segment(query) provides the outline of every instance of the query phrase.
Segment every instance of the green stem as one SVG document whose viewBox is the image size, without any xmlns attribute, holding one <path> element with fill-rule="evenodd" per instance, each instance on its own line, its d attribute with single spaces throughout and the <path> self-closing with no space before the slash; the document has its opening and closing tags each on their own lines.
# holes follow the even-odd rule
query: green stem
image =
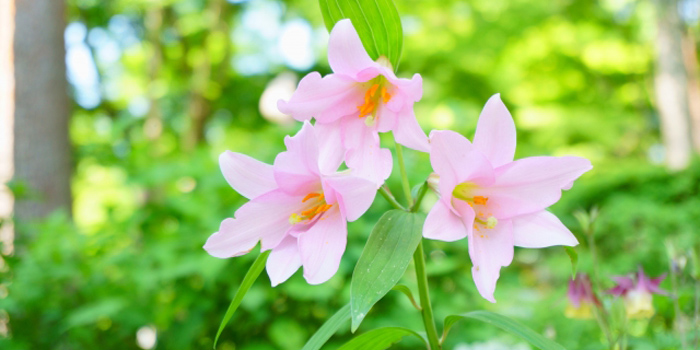
<svg viewBox="0 0 700 350">
<path fill-rule="evenodd" d="M 410 211 L 414 213 L 418 211 L 420 207 L 420 205 L 428 189 L 428 184 L 426 180 L 420 188 L 418 192 L 416 197 L 415 202 L 411 208 Z"/>
<path fill-rule="evenodd" d="M 395 209 L 403 210 L 405 211 L 406 210 L 395 198 L 388 190 L 386 186 L 382 186 L 378 191 Z"/>
<path fill-rule="evenodd" d="M 408 203 L 408 207 L 411 207 L 413 204 L 413 198 L 412 198 L 410 186 L 406 171 L 403 156 L 402 147 L 399 143 L 395 143 L 396 150 L 398 162 L 400 170 L 402 180 L 402 184 L 405 196 Z"/>
<path fill-rule="evenodd" d="M 432 308 L 429 295 L 427 276 L 425 270 L 425 260 L 422 240 L 418 246 L 414 254 L 414 258 L 416 274 L 419 292 L 419 296 L 421 308 L 421 312 L 428 339 L 430 350 L 441 350 L 438 334 L 434 320 Z"/>
</svg>

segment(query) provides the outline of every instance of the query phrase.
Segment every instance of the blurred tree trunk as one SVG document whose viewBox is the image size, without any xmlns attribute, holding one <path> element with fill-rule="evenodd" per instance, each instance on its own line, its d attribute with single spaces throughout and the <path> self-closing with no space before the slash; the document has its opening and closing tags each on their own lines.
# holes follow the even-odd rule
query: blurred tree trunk
<svg viewBox="0 0 700 350">
<path fill-rule="evenodd" d="M 683 169 L 688 165 L 692 151 L 689 123 L 689 114 L 687 84 L 687 74 L 684 64 L 682 43 L 683 31 L 678 11 L 678 0 L 653 0 L 655 7 L 657 25 L 655 86 L 657 103 L 660 117 L 662 137 L 666 152 L 666 163 L 669 168 L 674 170 Z"/>
<path fill-rule="evenodd" d="M 65 2 L 57 0 L 15 0 L 14 60 L 15 101 L 14 110 L 14 180 L 27 186 L 29 198 L 15 201 L 15 218 L 20 220 L 40 218 L 55 210 L 60 208 L 70 211 L 71 202 L 70 185 L 71 164 L 68 128 L 69 114 L 69 102 L 67 91 L 64 38 L 65 20 Z"/>
<path fill-rule="evenodd" d="M 685 65 L 688 75 L 688 90 L 689 110 L 691 118 L 692 136 L 693 146 L 696 152 L 700 153 L 700 71 L 698 67 L 697 45 L 695 36 L 691 30 L 686 30 L 683 40 L 683 48 Z"/>
<path fill-rule="evenodd" d="M 14 171 L 13 156 L 13 126 L 14 104 L 14 77 L 13 58 L 14 12 L 14 2 L 7 0 L 1 0 L 0 5 L 0 221 L 11 217 L 13 206 L 13 198 L 9 188 L 5 185 L 12 177 Z M 12 227 L 5 221 L 0 227 L 0 242 L 3 246 L 1 254 L 12 254 L 13 231 Z M 0 334 L 2 334 L 2 326 L 3 322 L 0 318 Z"/>
</svg>

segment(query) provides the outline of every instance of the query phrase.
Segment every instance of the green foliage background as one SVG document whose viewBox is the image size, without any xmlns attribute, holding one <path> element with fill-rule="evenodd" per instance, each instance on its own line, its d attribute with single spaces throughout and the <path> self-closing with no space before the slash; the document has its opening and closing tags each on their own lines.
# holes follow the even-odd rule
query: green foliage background
<svg viewBox="0 0 700 350">
<path fill-rule="evenodd" d="M 69 23 L 80 22 L 98 39 L 87 41 L 99 75 L 100 104 L 88 108 L 76 102 L 70 127 L 75 156 L 73 221 L 61 212 L 42 222 L 17 222 L 16 254 L 5 258 L 9 268 L 3 271 L 0 307 L 10 317 L 10 338 L 0 339 L 2 349 L 136 349 L 135 333 L 140 327 L 151 325 L 157 328 L 159 349 L 209 348 L 230 300 L 256 253 L 229 260 L 212 259 L 201 247 L 223 218 L 230 217 L 245 200 L 226 184 L 217 165 L 218 154 L 228 149 L 270 162 L 283 147 L 283 136 L 297 132 L 299 123 L 274 123 L 260 116 L 259 99 L 268 83 L 280 73 L 292 71 L 298 78 L 313 70 L 330 73 L 325 57 L 326 32 L 316 0 L 209 0 L 69 0 Z M 516 157 L 574 154 L 590 158 L 595 165 L 553 209 L 579 237 L 580 272 L 594 272 L 587 243 L 571 213 L 598 206 L 602 210 L 596 232 L 603 285 L 612 286 L 608 276 L 633 272 L 640 265 L 653 277 L 669 270 L 665 242 L 670 239 L 682 253 L 700 244 L 700 164 L 675 175 L 654 164 L 659 142 L 658 120 L 653 104 L 653 14 L 649 1 L 617 0 L 494 1 L 490 0 L 397 0 L 405 37 L 399 76 L 423 75 L 424 95 L 415 112 L 424 130 L 453 128 L 471 138 L 481 108 L 490 95 L 500 92 L 517 122 L 519 143 Z M 428 269 L 437 318 L 482 308 L 506 314 L 555 339 L 568 349 L 604 349 L 603 338 L 594 320 L 571 320 L 564 317 L 566 283 L 571 273 L 567 254 L 560 248 L 537 250 L 518 249 L 512 266 L 503 270 L 496 293 L 497 305 L 480 298 L 471 279 L 466 242 L 448 243 L 427 241 Z M 322 286 L 308 286 L 299 273 L 274 290 L 263 273 L 222 335 L 220 349 L 264 350 L 268 349 L 297 350 L 332 313 L 349 301 L 349 276 L 373 225 L 389 207 L 379 196 L 367 215 L 349 226 L 349 244 L 338 274 Z M 647 324 L 638 325 L 630 344 L 633 349 L 678 349 L 680 342 L 672 327 L 676 317 L 670 297 L 655 297 L 656 314 Z M 295 72 L 276 51 L 280 24 L 302 21 L 312 26 L 314 65 Z M 421 319 L 404 296 L 394 291 L 376 305 L 358 332 L 381 326 L 404 326 L 420 331 Z M 516 344 L 518 340 L 477 321 L 464 321 L 453 328 L 445 349 L 496 339 L 506 344 Z M 691 264 L 680 266 L 679 296 L 681 312 L 693 316 Z M 412 184 L 422 182 L 431 171 L 426 154 L 406 152 Z M 117 43 L 117 59 L 105 59 L 100 53 L 105 42 Z M 332 349 L 351 337 L 349 326 L 329 343 Z M 250 13 L 263 13 L 270 24 L 251 26 Z M 412 265 L 401 283 L 415 287 Z M 388 184 L 400 198 L 396 173 Z M 407 340 L 396 347 L 410 349 L 417 344 Z"/>
</svg>

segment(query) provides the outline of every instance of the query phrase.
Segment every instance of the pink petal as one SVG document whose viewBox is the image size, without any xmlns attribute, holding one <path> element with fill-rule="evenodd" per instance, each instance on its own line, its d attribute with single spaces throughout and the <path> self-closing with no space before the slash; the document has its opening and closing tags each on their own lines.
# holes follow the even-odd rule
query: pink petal
<svg viewBox="0 0 700 350">
<path fill-rule="evenodd" d="M 220 154 L 219 161 L 220 167 L 223 174 L 229 185 L 246 198 L 251 199 L 277 188 L 273 173 L 273 167 L 265 163 L 256 160 L 246 155 L 229 151 Z"/>
<path fill-rule="evenodd" d="M 339 210 L 335 208 L 328 211 L 305 232 L 299 235 L 299 247 L 304 268 L 304 276 L 308 283 L 313 284 L 319 284 L 328 280 L 337 272 L 341 258 L 346 248 L 347 236 L 347 225 Z"/>
<path fill-rule="evenodd" d="M 487 159 L 474 150 L 470 142 L 461 135 L 453 131 L 433 130 L 430 134 L 430 156 L 431 164 L 435 172 L 440 176 L 439 187 L 439 193 L 449 206 L 452 198 L 452 191 L 457 184 L 468 181 L 484 186 L 490 185 L 493 181 L 494 177 L 493 169 Z"/>
<path fill-rule="evenodd" d="M 345 75 L 349 77 L 356 78 L 359 72 L 367 68 L 378 66 L 368 55 L 357 33 L 349 19 L 344 19 L 337 22 L 331 31 L 328 46 L 328 58 L 330 66 L 335 73 Z"/>
<path fill-rule="evenodd" d="M 450 242 L 462 239 L 468 236 L 468 231 L 461 218 L 451 211 L 451 209 L 442 201 L 437 201 L 429 213 L 425 221 L 423 229 L 423 235 L 425 238 Z M 474 213 L 472 209 L 472 215 L 471 220 L 474 221 Z"/>
<path fill-rule="evenodd" d="M 287 236 L 271 251 L 266 264 L 266 269 L 273 288 L 274 287 L 285 281 L 297 271 L 301 265 L 301 259 L 296 238 L 292 236 Z"/>
<path fill-rule="evenodd" d="M 380 148 L 379 138 L 377 132 L 371 128 L 367 127 L 362 119 L 350 116 L 343 119 L 343 143 L 347 151 L 345 155 L 345 161 L 347 166 L 352 169 L 354 175 L 368 179 L 376 183 L 378 188 L 390 174 L 393 166 L 391 154 L 389 150 Z"/>
<path fill-rule="evenodd" d="M 479 118 L 476 131 L 474 138 L 474 147 L 487 157 L 492 164 L 494 168 L 498 167 L 512 161 L 513 159 L 516 147 L 516 131 L 514 123 L 510 113 L 500 98 L 500 94 L 496 94 L 488 100 Z"/>
<path fill-rule="evenodd" d="M 341 133 L 341 121 L 340 120 L 330 123 L 325 123 L 317 122 L 314 126 L 319 144 L 319 165 L 321 174 L 330 174 L 335 172 L 343 161 L 345 151 L 342 144 Z"/>
<path fill-rule="evenodd" d="M 324 178 L 324 185 L 330 186 L 330 191 L 324 187 L 324 193 L 335 192 L 334 196 L 339 206 L 340 211 L 347 220 L 351 222 L 356 220 L 367 211 L 373 202 L 377 192 L 377 188 L 375 182 L 360 177 L 344 174 L 342 175 L 332 176 Z"/>
<path fill-rule="evenodd" d="M 578 157 L 531 157 L 520 159 L 498 168 L 494 184 L 489 188 L 480 188 L 475 190 L 474 194 L 489 198 L 489 208 L 499 220 L 542 211 L 559 200 L 561 196 L 561 190 L 584 173 L 592 168 L 590 162 L 586 159 Z"/>
<path fill-rule="evenodd" d="M 394 132 L 395 137 L 397 142 L 407 147 L 423 152 L 430 152 L 430 146 L 425 133 L 421 128 L 413 112 L 413 108 L 405 108 L 398 116 L 398 120 Z"/>
<path fill-rule="evenodd" d="M 387 132 L 395 129 L 397 122 L 398 117 L 396 112 L 391 110 L 384 104 L 380 103 L 377 109 L 377 113 L 376 130 L 379 132 Z"/>
<path fill-rule="evenodd" d="M 500 275 L 500 268 L 507 266 L 512 262 L 514 249 L 513 244 L 512 224 L 509 220 L 501 221 L 492 229 L 482 228 L 469 236 L 469 253 L 473 264 L 472 271 L 472 275 L 478 290 L 482 297 L 495 304 L 494 293 L 497 281 Z"/>
<path fill-rule="evenodd" d="M 204 246 L 205 250 L 214 257 L 225 258 L 244 255 L 254 248 L 258 241 L 262 240 L 262 250 L 274 248 L 284 237 L 286 232 L 292 226 L 289 222 L 289 215 L 301 208 L 301 198 L 288 195 L 279 190 L 274 190 L 256 198 L 245 204 L 236 211 L 234 219 L 230 218 L 224 220 L 221 224 L 219 231 L 210 236 Z"/>
<path fill-rule="evenodd" d="M 402 99 L 411 103 L 419 101 L 422 97 L 423 90 L 422 89 L 422 78 L 420 74 L 415 73 L 411 79 L 397 78 L 392 71 L 388 70 L 384 75 L 392 85 L 396 87 L 400 95 L 402 95 Z"/>
<path fill-rule="evenodd" d="M 356 81 L 343 75 L 331 74 L 322 78 L 318 72 L 312 72 L 303 78 L 289 101 L 278 100 L 278 109 L 283 113 L 290 115 L 295 119 L 301 121 L 308 120 L 312 117 L 326 123 L 332 122 L 346 115 L 357 112 L 357 106 L 362 104 L 364 91 L 360 89 Z"/>
<path fill-rule="evenodd" d="M 301 130 L 293 137 L 286 136 L 284 142 L 288 150 L 277 155 L 273 167 L 275 179 L 280 189 L 290 194 L 297 195 L 305 195 L 310 192 L 318 190 L 320 178 L 319 161 L 319 146 L 315 131 L 309 122 L 305 122 Z"/>
<path fill-rule="evenodd" d="M 555 215 L 547 211 L 543 211 L 535 213 L 516 217 L 512 219 L 513 225 L 513 231 L 515 246 L 530 248 L 540 248 L 559 245 L 568 246 L 575 246 L 579 243 L 576 238 L 561 222 Z"/>
</svg>

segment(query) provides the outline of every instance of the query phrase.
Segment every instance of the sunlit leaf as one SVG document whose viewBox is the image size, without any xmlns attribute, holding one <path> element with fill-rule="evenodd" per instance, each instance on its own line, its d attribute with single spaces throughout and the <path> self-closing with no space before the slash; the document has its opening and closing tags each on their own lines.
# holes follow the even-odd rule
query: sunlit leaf
<svg viewBox="0 0 700 350">
<path fill-rule="evenodd" d="M 326 27 L 331 31 L 336 22 L 348 17 L 357 31 L 364 46 L 371 58 L 375 60 L 382 56 L 386 56 L 394 68 L 398 67 L 402 49 L 403 33 L 400 18 L 393 0 L 318 0 Z"/>
<path fill-rule="evenodd" d="M 319 350 L 332 335 L 336 333 L 338 329 L 346 323 L 350 317 L 350 305 L 348 304 L 339 310 L 324 323 L 308 341 L 302 349 L 303 350 Z"/>
<path fill-rule="evenodd" d="M 424 339 L 418 334 L 410 329 L 399 327 L 386 327 L 372 330 L 356 337 L 339 348 L 338 350 L 383 350 L 388 348 L 405 337 L 411 335 L 416 337 L 422 341 L 425 345 Z"/>
<path fill-rule="evenodd" d="M 546 338 L 520 323 L 514 320 L 502 315 L 487 311 L 475 311 L 460 315 L 452 315 L 447 317 L 444 323 L 443 340 L 445 339 L 452 326 L 457 322 L 465 318 L 469 318 L 481 321 L 493 325 L 521 338 L 536 347 L 542 350 L 565 350 L 564 347 Z"/>
<path fill-rule="evenodd" d="M 232 317 L 239 306 L 245 295 L 260 274 L 264 268 L 268 257 L 271 251 L 269 249 L 268 251 L 262 252 L 256 259 L 246 274 L 231 303 L 223 318 L 216 335 L 214 342 L 214 349 L 216 347 L 218 340 L 224 328 Z"/>
<path fill-rule="evenodd" d="M 411 213 L 399 210 L 391 210 L 384 214 L 377 223 L 372 231 L 353 273 L 351 284 L 351 309 L 352 331 L 354 332 L 374 304 L 386 295 L 396 284 L 404 273 L 422 237 L 422 228 L 425 216 L 421 214 Z"/>
<path fill-rule="evenodd" d="M 578 255 L 574 248 L 568 246 L 564 246 L 564 248 L 571 261 L 572 267 L 572 279 L 576 277 L 577 270 L 578 256 Z"/>
</svg>

